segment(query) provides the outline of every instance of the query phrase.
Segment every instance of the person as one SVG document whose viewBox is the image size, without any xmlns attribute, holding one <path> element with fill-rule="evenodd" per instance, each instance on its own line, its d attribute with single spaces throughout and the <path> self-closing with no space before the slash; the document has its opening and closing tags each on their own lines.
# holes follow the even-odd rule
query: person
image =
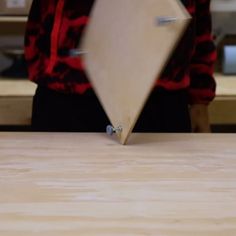
<svg viewBox="0 0 236 236">
<path fill-rule="evenodd" d="M 85 28 L 89 21 L 89 16 L 95 0 L 78 1 L 68 0 L 55 0 L 51 1 L 33 0 L 27 23 L 25 35 L 25 53 L 29 74 L 29 79 L 38 85 L 33 99 L 32 120 L 32 130 L 36 131 L 95 132 L 103 132 L 110 122 L 96 96 L 86 75 L 86 70 L 80 57 L 74 57 L 70 54 L 79 44 Z M 216 52 L 211 32 L 210 0 L 181 0 L 184 5 L 191 15 L 192 19 L 190 24 L 174 52 L 151 94 L 134 128 L 135 132 L 210 132 L 210 128 L 208 116 L 208 104 L 214 99 L 216 85 L 213 75 Z"/>
</svg>

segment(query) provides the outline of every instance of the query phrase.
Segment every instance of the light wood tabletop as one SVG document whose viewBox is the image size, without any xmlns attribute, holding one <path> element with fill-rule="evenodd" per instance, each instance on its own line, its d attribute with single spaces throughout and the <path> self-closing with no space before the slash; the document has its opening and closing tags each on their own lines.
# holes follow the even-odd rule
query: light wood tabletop
<svg viewBox="0 0 236 236">
<path fill-rule="evenodd" d="M 82 133 L 21 133 L 1 132 L 0 137 L 0 236 L 34 236 L 38 235 L 49 236 L 157 236 L 236 236 L 236 135 L 232 134 L 132 134 L 127 145 L 123 146 L 117 143 L 115 139 L 104 134 Z"/>
</svg>

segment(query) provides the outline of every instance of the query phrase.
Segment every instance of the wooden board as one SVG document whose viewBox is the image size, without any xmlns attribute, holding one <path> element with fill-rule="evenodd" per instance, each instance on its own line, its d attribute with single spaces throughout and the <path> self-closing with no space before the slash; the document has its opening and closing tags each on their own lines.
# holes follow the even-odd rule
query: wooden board
<svg viewBox="0 0 236 236">
<path fill-rule="evenodd" d="M 12 79 L 0 78 L 0 125 L 4 126 L 19 125 L 21 126 L 30 125 L 31 121 L 32 103 L 33 96 L 37 85 L 25 79 Z"/>
<path fill-rule="evenodd" d="M 0 126 L 13 126 L 11 125 L 22 126 L 29 125 L 31 124 L 32 104 L 32 97 L 23 96 L 21 97 L 1 97 L 0 95 Z"/>
<path fill-rule="evenodd" d="M 53 133 L 0 133 L 0 236 L 7 236 L 111 236 L 236 236 L 236 135 L 217 134 L 132 134 L 129 140 L 129 145 L 123 146 L 103 134 Z"/>
<path fill-rule="evenodd" d="M 180 2 L 175 0 L 97 0 L 91 14 L 91 19 L 84 36 L 83 42 L 80 48 L 85 52 L 84 59 L 85 66 L 94 89 L 112 124 L 115 128 L 121 126 L 123 131 L 117 134 L 121 143 L 126 143 L 127 139 L 133 128 L 152 89 L 154 83 L 160 74 L 177 43 L 180 37 L 183 33 L 189 21 L 190 17 Z M 168 24 L 161 25 L 157 24 L 161 16 L 175 21 Z"/>
</svg>

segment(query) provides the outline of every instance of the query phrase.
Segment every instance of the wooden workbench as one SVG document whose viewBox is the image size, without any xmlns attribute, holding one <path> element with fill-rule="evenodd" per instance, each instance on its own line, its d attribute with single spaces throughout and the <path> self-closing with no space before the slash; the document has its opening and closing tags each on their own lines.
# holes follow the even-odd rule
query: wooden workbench
<svg viewBox="0 0 236 236">
<path fill-rule="evenodd" d="M 216 96 L 214 101 L 210 104 L 209 108 L 209 112 L 211 124 L 218 125 L 232 125 L 230 124 L 236 125 L 236 76 L 234 75 L 224 75 L 217 73 L 219 74 L 215 74 L 216 81 L 217 85 Z"/>
<path fill-rule="evenodd" d="M 0 125 L 29 125 L 31 118 L 32 98 L 35 92 L 36 86 L 35 84 L 25 79 L 6 79 L 0 78 Z M 225 76 L 220 74 L 216 74 L 215 76 L 217 84 L 216 98 L 211 104 L 209 108 L 210 120 L 212 125 L 223 124 L 236 124 L 236 113 L 235 109 L 236 105 L 236 76 Z"/>
<path fill-rule="evenodd" d="M 35 93 L 36 85 L 26 79 L 0 79 L 0 125 L 29 125 L 31 121 L 32 101 L 34 93 Z"/>
<path fill-rule="evenodd" d="M 79 236 L 184 236 L 236 236 L 236 134 L 133 134 L 127 146 L 120 145 L 112 138 L 108 137 L 104 134 L 54 133 L 0 133 L 0 236 Z"/>
</svg>

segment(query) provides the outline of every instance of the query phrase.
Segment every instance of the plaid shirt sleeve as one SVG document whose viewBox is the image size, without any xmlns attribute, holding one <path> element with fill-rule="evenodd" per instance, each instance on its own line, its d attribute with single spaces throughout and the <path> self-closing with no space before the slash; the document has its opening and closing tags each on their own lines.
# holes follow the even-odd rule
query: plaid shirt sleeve
<svg viewBox="0 0 236 236">
<path fill-rule="evenodd" d="M 30 58 L 38 54 L 36 53 L 39 53 L 34 51 L 38 48 L 36 47 L 35 47 L 36 40 L 42 26 L 41 24 L 42 22 L 42 1 L 40 0 L 33 0 L 31 8 L 28 18 L 29 19 L 27 23 L 25 37 L 25 45 L 29 51 L 28 50 L 27 52 L 27 56 Z M 30 43 L 32 40 L 34 43 L 32 46 L 34 46 L 32 50 Z"/>
<path fill-rule="evenodd" d="M 210 0 L 197 0 L 195 21 L 196 27 L 195 49 L 192 58 L 190 68 L 190 86 L 189 90 L 190 102 L 191 104 L 195 103 L 203 104 L 207 104 L 214 99 L 215 94 L 216 84 L 213 76 L 214 70 L 214 63 L 216 59 L 216 51 L 212 36 L 211 25 Z"/>
</svg>

